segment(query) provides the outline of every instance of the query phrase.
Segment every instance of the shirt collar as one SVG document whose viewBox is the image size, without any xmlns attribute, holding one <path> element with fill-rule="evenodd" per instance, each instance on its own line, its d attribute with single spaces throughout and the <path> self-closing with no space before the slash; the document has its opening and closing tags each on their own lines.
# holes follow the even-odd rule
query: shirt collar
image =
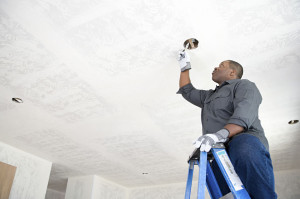
<svg viewBox="0 0 300 199">
<path fill-rule="evenodd" d="M 228 84 L 233 84 L 241 80 L 239 79 L 233 79 L 231 80 L 227 80 L 223 82 L 220 86 L 216 86 L 215 91 Z"/>
</svg>

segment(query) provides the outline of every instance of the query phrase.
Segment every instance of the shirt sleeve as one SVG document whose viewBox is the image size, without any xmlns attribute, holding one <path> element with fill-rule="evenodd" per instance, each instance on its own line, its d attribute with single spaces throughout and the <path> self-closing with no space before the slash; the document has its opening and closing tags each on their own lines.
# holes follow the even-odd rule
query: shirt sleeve
<svg viewBox="0 0 300 199">
<path fill-rule="evenodd" d="M 229 119 L 228 123 L 235 124 L 244 127 L 246 131 L 250 128 L 255 120 L 258 119 L 258 112 L 259 106 L 262 102 L 262 98 L 260 93 L 255 84 L 249 81 L 247 81 L 243 80 L 236 88 L 235 95 L 233 101 L 234 108 L 234 112 L 230 119 Z"/>
<path fill-rule="evenodd" d="M 177 94 L 182 94 L 182 95 L 186 100 L 195 105 L 201 108 L 203 108 L 203 104 L 205 99 L 207 96 L 209 92 L 210 91 L 202 90 L 195 89 L 191 83 L 188 84 L 182 87 L 178 90 Z"/>
</svg>

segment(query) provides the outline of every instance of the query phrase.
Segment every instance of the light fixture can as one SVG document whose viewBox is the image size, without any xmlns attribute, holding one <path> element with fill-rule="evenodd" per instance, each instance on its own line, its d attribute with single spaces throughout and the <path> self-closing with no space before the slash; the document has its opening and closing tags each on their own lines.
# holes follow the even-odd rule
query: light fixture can
<svg viewBox="0 0 300 199">
<path fill-rule="evenodd" d="M 183 44 L 184 48 L 187 49 L 191 50 L 192 49 L 196 49 L 198 46 L 199 41 L 198 40 L 194 38 L 189 38 L 191 39 L 187 39 Z"/>
<path fill-rule="evenodd" d="M 292 120 L 287 123 L 289 124 L 295 124 L 299 122 L 299 120 Z"/>
<path fill-rule="evenodd" d="M 23 103 L 23 100 L 20 98 L 12 98 L 12 101 L 18 103 Z"/>
</svg>

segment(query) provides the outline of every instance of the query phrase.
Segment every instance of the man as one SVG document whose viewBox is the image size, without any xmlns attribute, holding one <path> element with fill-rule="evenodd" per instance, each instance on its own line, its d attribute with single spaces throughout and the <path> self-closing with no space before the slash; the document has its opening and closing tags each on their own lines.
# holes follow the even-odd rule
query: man
<svg viewBox="0 0 300 199">
<path fill-rule="evenodd" d="M 179 52 L 179 63 L 181 71 L 179 84 L 180 88 L 178 92 L 188 101 L 201 108 L 202 134 L 195 143 L 196 147 L 200 147 L 200 151 L 204 151 L 208 152 L 215 143 L 224 143 L 229 156 L 236 171 L 252 199 L 272 199 L 277 198 L 274 186 L 274 177 L 272 163 L 269 152 L 268 142 L 266 138 L 258 116 L 258 112 L 259 106 L 262 100 L 261 94 L 254 83 L 245 79 L 241 79 L 243 72 L 243 67 L 237 62 L 230 60 L 224 61 L 220 63 L 219 67 L 216 67 L 212 73 L 212 80 L 219 85 L 213 90 L 199 90 L 194 88 L 189 77 L 189 70 L 191 69 L 190 58 L 184 50 Z M 216 163 L 213 162 L 212 167 L 223 195 L 229 193 L 230 191 Z"/>
</svg>

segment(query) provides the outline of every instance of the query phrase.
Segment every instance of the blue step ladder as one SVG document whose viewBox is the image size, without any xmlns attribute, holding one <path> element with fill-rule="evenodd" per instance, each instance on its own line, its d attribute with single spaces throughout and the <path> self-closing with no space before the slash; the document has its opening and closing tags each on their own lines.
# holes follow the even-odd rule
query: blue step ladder
<svg viewBox="0 0 300 199">
<path fill-rule="evenodd" d="M 240 179 L 236 173 L 223 144 L 218 144 L 213 146 L 211 150 L 212 154 L 209 158 L 207 152 L 200 152 L 199 148 L 194 150 L 192 154 L 188 160 L 189 165 L 189 169 L 186 187 L 185 199 L 190 199 L 192 183 L 193 175 L 194 165 L 198 165 L 199 169 L 198 188 L 197 199 L 205 199 L 205 185 L 206 185 L 210 195 L 211 199 L 220 199 L 218 198 L 227 199 L 251 199 Z M 231 191 L 230 193 L 223 196 L 217 182 L 210 165 L 207 160 L 211 160 L 214 158 L 218 165 Z"/>
</svg>

